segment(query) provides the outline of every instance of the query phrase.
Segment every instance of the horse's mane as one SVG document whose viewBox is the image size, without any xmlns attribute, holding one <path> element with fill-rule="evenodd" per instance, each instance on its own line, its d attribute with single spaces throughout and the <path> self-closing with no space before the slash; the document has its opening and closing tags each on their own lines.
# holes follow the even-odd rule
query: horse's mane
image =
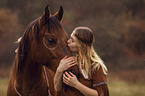
<svg viewBox="0 0 145 96">
<path fill-rule="evenodd" d="M 23 62 L 26 58 L 28 54 L 29 48 L 28 42 L 29 44 L 28 37 L 30 36 L 28 36 L 31 31 L 31 34 L 34 34 L 34 39 L 38 41 L 39 40 L 38 36 L 39 32 L 39 27 L 40 17 L 30 23 L 24 32 L 24 33 L 20 42 L 18 46 L 18 50 L 16 54 L 15 60 L 14 63 L 16 64 L 13 65 L 12 72 L 11 74 L 13 74 L 11 75 L 15 77 L 12 77 L 16 79 L 17 75 L 18 77 L 19 72 L 23 72 L 22 71 L 21 69 L 23 64 L 22 65 Z"/>
</svg>

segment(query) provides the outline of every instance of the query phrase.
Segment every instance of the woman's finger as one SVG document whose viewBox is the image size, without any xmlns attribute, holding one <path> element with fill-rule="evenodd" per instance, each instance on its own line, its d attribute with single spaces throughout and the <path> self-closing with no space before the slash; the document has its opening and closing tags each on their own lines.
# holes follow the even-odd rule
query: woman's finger
<svg viewBox="0 0 145 96">
<path fill-rule="evenodd" d="M 65 60 L 76 59 L 73 57 L 69 57 Z"/>
<path fill-rule="evenodd" d="M 68 86 L 69 84 L 69 82 L 67 80 L 63 80 L 63 83 L 67 84 Z"/>
<path fill-rule="evenodd" d="M 65 72 L 65 76 L 66 75 L 68 79 L 71 78 L 71 74 L 70 76 L 68 72 Z"/>
<path fill-rule="evenodd" d="M 67 84 L 67 81 L 65 80 L 63 80 L 63 83 Z"/>
<path fill-rule="evenodd" d="M 71 59 L 66 62 L 71 62 L 75 61 L 76 63 L 76 60 L 72 59 Z"/>
<path fill-rule="evenodd" d="M 74 58 L 70 58 L 64 57 L 63 60 L 67 61 L 65 62 L 75 61 L 75 59 Z"/>
<path fill-rule="evenodd" d="M 68 77 L 69 74 L 64 73 L 63 75 L 63 79 L 67 81 L 71 80 L 70 79 L 69 75 Z"/>
<path fill-rule="evenodd" d="M 66 59 L 67 58 L 67 54 L 66 56 L 62 59 Z"/>
<path fill-rule="evenodd" d="M 63 61 L 68 65 L 73 65 L 71 64 L 75 63 L 77 62 L 75 60 L 70 60 L 72 61 Z"/>
<path fill-rule="evenodd" d="M 69 65 L 75 63 L 76 63 L 76 61 L 75 61 L 68 62 Z"/>
<path fill-rule="evenodd" d="M 69 70 L 69 72 L 74 78 L 75 75 L 71 72 Z"/>
<path fill-rule="evenodd" d="M 66 84 L 68 84 L 68 80 L 65 79 L 65 77 L 63 77 L 63 82 Z"/>
<path fill-rule="evenodd" d="M 64 80 L 68 79 L 66 75 L 65 76 L 65 72 L 63 75 L 63 79 L 66 79 Z"/>
<path fill-rule="evenodd" d="M 68 79 L 68 74 L 65 73 L 67 73 L 66 71 L 63 75 L 64 79 Z"/>
<path fill-rule="evenodd" d="M 78 63 L 74 63 L 70 65 L 69 64 L 69 68 L 77 64 Z"/>
</svg>

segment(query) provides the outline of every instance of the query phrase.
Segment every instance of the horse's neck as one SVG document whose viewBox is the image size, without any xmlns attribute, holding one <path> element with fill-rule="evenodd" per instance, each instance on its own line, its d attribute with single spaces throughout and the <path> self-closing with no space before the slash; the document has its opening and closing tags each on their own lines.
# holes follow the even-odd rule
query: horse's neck
<svg viewBox="0 0 145 96">
<path fill-rule="evenodd" d="M 33 60 L 29 59 L 28 61 L 28 59 L 25 61 L 21 63 L 23 63 L 20 69 L 21 72 L 19 72 L 17 77 L 16 80 L 17 78 L 17 83 L 19 83 L 19 85 L 23 85 L 26 84 L 24 85 L 30 84 L 28 83 L 32 84 L 36 84 L 34 83 L 38 84 L 38 82 L 41 82 L 42 78 L 43 71 L 41 70 L 43 70 L 43 66 L 40 64 L 35 63 Z M 29 82 L 33 82 L 31 83 Z"/>
<path fill-rule="evenodd" d="M 53 60 L 50 62 L 48 62 L 50 63 L 46 65 L 48 69 L 49 68 L 50 69 L 55 73 L 57 68 L 59 64 L 60 59 L 59 61 L 59 59 L 55 59 Z"/>
<path fill-rule="evenodd" d="M 24 69 L 24 73 L 22 74 L 26 75 L 23 77 L 27 78 L 32 79 L 32 80 L 37 78 L 37 79 L 42 77 L 42 72 L 43 68 L 42 65 L 37 63 L 32 60 L 31 61 L 27 61 Z"/>
</svg>

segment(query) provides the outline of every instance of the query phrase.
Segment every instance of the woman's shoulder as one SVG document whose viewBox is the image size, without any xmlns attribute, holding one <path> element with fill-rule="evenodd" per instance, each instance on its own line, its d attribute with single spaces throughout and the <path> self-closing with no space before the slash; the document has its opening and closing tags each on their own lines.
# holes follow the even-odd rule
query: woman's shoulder
<svg viewBox="0 0 145 96">
<path fill-rule="evenodd" d="M 97 64 L 96 65 L 94 61 L 92 64 L 91 71 L 92 75 L 100 74 L 104 75 L 102 74 L 106 75 L 103 73 L 103 70 L 101 66 Z M 94 62 L 94 66 L 93 64 Z"/>
<path fill-rule="evenodd" d="M 92 72 L 90 73 L 92 73 L 91 76 L 92 80 L 98 80 L 99 81 L 106 80 L 106 76 L 103 72 L 103 70 L 101 66 L 100 66 L 96 68 L 97 69 Z"/>
<path fill-rule="evenodd" d="M 107 71 L 106 67 L 105 67 L 100 64 L 96 62 L 92 62 L 91 60 L 91 71 L 94 73 L 100 72 L 106 74 L 107 76 Z"/>
</svg>

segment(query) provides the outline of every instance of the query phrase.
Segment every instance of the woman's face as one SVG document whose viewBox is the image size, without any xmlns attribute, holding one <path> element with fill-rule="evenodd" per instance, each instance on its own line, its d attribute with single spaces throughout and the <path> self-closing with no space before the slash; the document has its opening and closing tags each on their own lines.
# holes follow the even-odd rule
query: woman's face
<svg viewBox="0 0 145 96">
<path fill-rule="evenodd" d="M 76 40 L 76 38 L 73 34 L 72 32 L 70 39 L 66 42 L 68 42 L 68 46 L 71 52 L 77 53 L 78 52 L 78 48 Z"/>
</svg>

